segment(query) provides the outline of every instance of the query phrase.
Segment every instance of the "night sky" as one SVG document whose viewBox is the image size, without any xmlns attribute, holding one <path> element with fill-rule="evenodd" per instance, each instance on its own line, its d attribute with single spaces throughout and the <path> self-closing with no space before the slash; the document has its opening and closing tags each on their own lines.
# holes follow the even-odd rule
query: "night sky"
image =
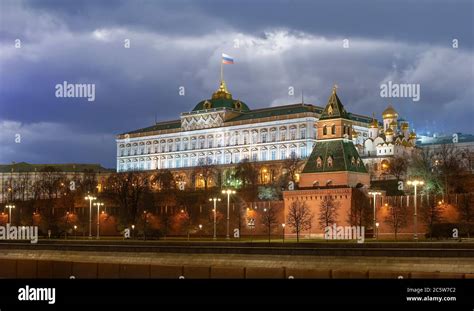
<svg viewBox="0 0 474 311">
<path fill-rule="evenodd" d="M 474 115 L 474 2 L 470 0 L 422 1 L 395 0 L 364 1 L 137 1 L 13 1 L 0 0 L 0 164 L 24 161 L 34 163 L 100 163 L 107 167 L 115 167 L 116 152 L 115 135 L 124 132 L 152 125 L 156 117 L 158 121 L 178 119 L 180 113 L 192 110 L 199 101 L 209 98 L 218 86 L 221 52 L 234 56 L 235 65 L 225 65 L 225 79 L 233 96 L 243 101 L 252 109 L 301 102 L 301 91 L 307 103 L 324 106 L 334 84 L 338 85 L 338 95 L 349 112 L 379 116 L 389 103 L 419 132 L 429 131 L 473 133 L 472 119 Z M 421 98 L 416 103 L 409 98 L 381 98 L 380 84 L 387 82 L 420 84 Z M 56 98 L 55 85 L 62 82 L 95 84 L 95 102 L 84 98 Z M 21 39 L 21 48 L 15 48 L 15 39 Z M 349 48 L 343 48 L 343 39 L 349 39 Z M 179 94 L 179 87 L 185 87 L 185 97 Z M 295 88 L 294 97 L 288 94 L 289 87 Z M 458 39 L 459 48 L 453 48 L 453 39 Z M 126 39 L 130 39 L 130 49 L 123 46 Z"/>
</svg>

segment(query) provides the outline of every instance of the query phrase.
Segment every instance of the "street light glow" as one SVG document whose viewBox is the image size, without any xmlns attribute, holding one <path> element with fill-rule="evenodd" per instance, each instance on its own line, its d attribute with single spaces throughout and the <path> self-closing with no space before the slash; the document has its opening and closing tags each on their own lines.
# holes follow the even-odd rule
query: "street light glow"
<svg viewBox="0 0 474 311">
<path fill-rule="evenodd" d="M 209 198 L 209 201 L 214 203 L 213 204 L 214 208 L 213 207 L 214 219 L 214 226 L 213 238 L 215 241 L 217 237 L 216 236 L 216 212 L 217 210 L 216 205 L 218 201 L 221 201 L 221 199 L 217 197 L 212 197 L 214 198 Z"/>
<path fill-rule="evenodd" d="M 418 240 L 417 229 L 417 186 L 421 186 L 424 185 L 424 181 L 419 179 L 415 179 L 411 180 L 408 180 L 407 183 L 408 185 L 412 185 L 414 188 L 414 240 Z"/>
<path fill-rule="evenodd" d="M 97 199 L 95 198 L 97 197 L 90 196 L 92 195 L 87 195 L 84 199 L 89 201 L 89 235 L 90 240 L 92 237 L 92 205 L 92 201 Z"/>
<path fill-rule="evenodd" d="M 224 189 L 223 191 L 222 189 L 222 194 L 227 194 L 227 230 L 226 239 L 230 239 L 230 216 L 229 212 L 230 208 L 230 195 L 236 193 L 236 191 L 231 189 Z"/>
</svg>

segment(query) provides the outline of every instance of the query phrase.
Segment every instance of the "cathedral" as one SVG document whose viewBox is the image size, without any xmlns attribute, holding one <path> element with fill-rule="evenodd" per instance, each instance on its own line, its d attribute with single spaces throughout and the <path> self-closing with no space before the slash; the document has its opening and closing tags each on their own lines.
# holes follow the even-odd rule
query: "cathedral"
<svg viewBox="0 0 474 311">
<path fill-rule="evenodd" d="M 374 116 L 369 128 L 368 137 L 362 140 L 362 142 L 356 145 L 360 154 L 363 158 L 364 162 L 371 174 L 371 179 L 389 179 L 393 177 L 389 173 L 390 158 L 398 157 L 409 158 L 415 149 L 416 143 L 416 135 L 414 131 L 410 131 L 408 122 L 400 118 L 397 112 L 390 104 L 382 113 L 383 122 L 380 126 Z"/>
</svg>

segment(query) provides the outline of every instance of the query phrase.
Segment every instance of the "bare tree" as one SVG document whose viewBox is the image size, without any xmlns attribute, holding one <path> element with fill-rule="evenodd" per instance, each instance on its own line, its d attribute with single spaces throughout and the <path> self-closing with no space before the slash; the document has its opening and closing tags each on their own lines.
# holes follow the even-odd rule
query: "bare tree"
<svg viewBox="0 0 474 311">
<path fill-rule="evenodd" d="M 274 207 L 270 205 L 268 208 L 264 208 L 263 213 L 261 217 L 261 221 L 262 223 L 265 227 L 265 231 L 268 235 L 268 241 L 270 244 L 271 240 L 271 234 L 272 230 L 278 223 L 277 215 L 276 212 L 275 207 Z"/>
<path fill-rule="evenodd" d="M 301 232 L 307 230 L 311 229 L 312 223 L 313 215 L 310 210 L 307 206 L 305 202 L 299 201 L 295 201 L 291 203 L 288 211 L 287 220 L 288 225 L 292 228 L 292 232 L 297 234 L 297 242 L 299 242 L 299 237 Z"/>
<path fill-rule="evenodd" d="M 462 199 L 460 199 L 457 205 L 459 213 L 461 226 L 466 228 L 467 236 L 469 239 L 470 237 L 470 232 L 469 228 L 470 226 L 474 221 L 474 195 L 471 193 L 465 193 L 467 194 L 463 194 Z"/>
<path fill-rule="evenodd" d="M 235 177 L 241 180 L 243 189 L 244 188 L 248 186 L 252 187 L 256 186 L 258 179 L 258 171 L 254 164 L 255 163 L 250 162 L 249 159 L 245 159 L 238 163 L 235 169 Z"/>
<path fill-rule="evenodd" d="M 432 161 L 437 172 L 438 172 L 443 183 L 444 192 L 447 200 L 449 200 L 449 194 L 452 187 L 455 182 L 457 176 L 459 176 L 464 170 L 461 160 L 462 160 L 461 151 L 454 146 L 454 144 L 442 144 L 441 146 L 434 155 Z"/>
<path fill-rule="evenodd" d="M 432 237 L 432 233 L 434 225 L 442 221 L 442 213 L 444 209 L 444 203 L 440 202 L 435 202 L 434 198 L 431 195 L 430 199 L 424 200 L 422 200 L 421 208 L 422 206 L 421 212 L 422 216 L 428 225 L 430 234 L 430 240 Z"/>
<path fill-rule="evenodd" d="M 328 195 L 323 197 L 325 198 L 321 201 L 320 206 L 319 216 L 318 219 L 320 227 L 324 230 L 324 229 L 332 224 L 336 221 L 337 215 L 337 210 L 340 205 L 340 202 L 336 201 L 332 196 Z"/>
<path fill-rule="evenodd" d="M 391 175 L 392 175 L 398 180 L 399 180 L 406 174 L 408 167 L 408 161 L 407 159 L 403 157 L 398 156 L 390 159 L 388 166 L 388 171 L 387 172 Z"/>
<path fill-rule="evenodd" d="M 286 171 L 286 177 L 285 184 L 289 182 L 290 181 L 296 182 L 296 176 L 297 174 L 300 170 L 303 163 L 303 161 L 299 158 L 295 156 L 291 156 L 290 158 L 284 160 L 282 164 L 282 169 Z"/>
<path fill-rule="evenodd" d="M 399 230 L 407 225 L 407 220 L 408 214 L 406 206 L 399 202 L 394 205 L 389 207 L 388 215 L 386 216 L 384 221 L 393 229 L 396 241 L 398 238 L 398 234 Z"/>
<path fill-rule="evenodd" d="M 351 207 L 349 211 L 348 218 L 348 222 L 353 226 L 363 226 L 371 222 L 371 217 L 373 214 L 371 207 L 370 201 L 367 195 L 364 191 L 359 188 L 354 188 L 351 203 Z"/>
<path fill-rule="evenodd" d="M 107 195 L 118 204 L 119 208 L 118 213 L 118 219 L 121 226 L 125 227 L 137 221 L 138 211 L 139 204 L 145 192 L 149 190 L 149 177 L 147 173 L 141 172 L 125 172 L 123 173 L 115 173 L 110 175 L 107 181 Z"/>
<path fill-rule="evenodd" d="M 166 169 L 161 169 L 156 171 L 152 178 L 152 181 L 158 183 L 161 190 L 167 191 L 171 190 L 175 188 L 175 182 L 174 177 L 170 170 Z"/>
<path fill-rule="evenodd" d="M 433 166 L 433 154 L 430 150 L 424 149 L 413 154 L 408 169 L 408 175 L 412 177 L 417 177 L 424 180 L 424 184 L 423 188 L 426 193 L 432 193 L 437 194 L 442 193 L 443 187 L 438 175 Z"/>
</svg>

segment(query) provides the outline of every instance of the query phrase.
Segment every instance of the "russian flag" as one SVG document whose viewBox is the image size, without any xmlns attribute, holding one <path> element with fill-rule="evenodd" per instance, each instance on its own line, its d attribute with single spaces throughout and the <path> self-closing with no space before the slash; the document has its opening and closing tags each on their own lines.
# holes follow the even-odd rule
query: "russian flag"
<svg viewBox="0 0 474 311">
<path fill-rule="evenodd" d="M 222 63 L 225 64 L 234 64 L 234 59 L 230 56 L 226 54 L 223 53 L 222 56 Z"/>
</svg>

